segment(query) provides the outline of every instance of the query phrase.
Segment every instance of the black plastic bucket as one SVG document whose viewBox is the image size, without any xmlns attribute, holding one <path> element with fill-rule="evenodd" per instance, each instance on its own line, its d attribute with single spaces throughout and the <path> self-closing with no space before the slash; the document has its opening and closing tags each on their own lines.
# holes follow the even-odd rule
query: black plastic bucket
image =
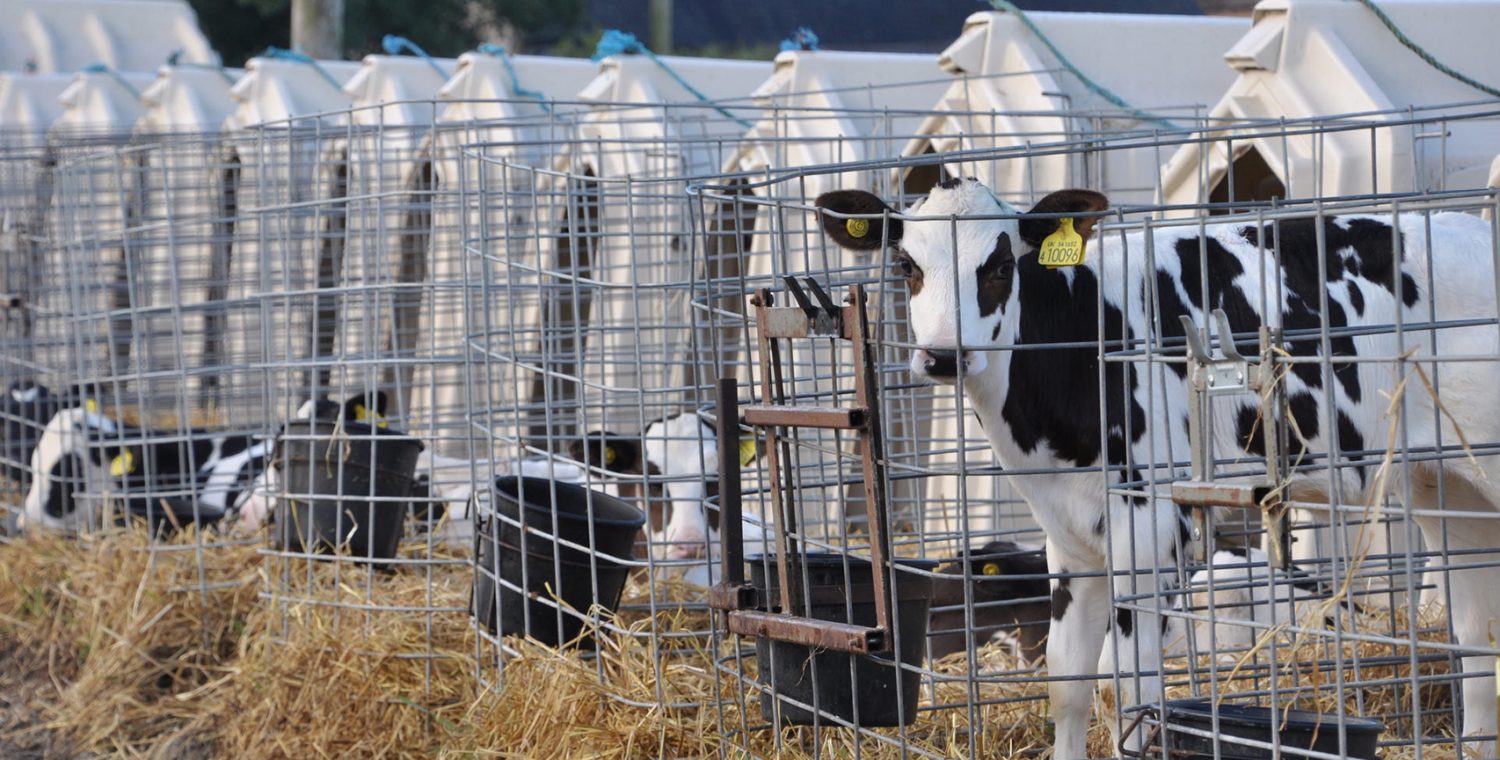
<svg viewBox="0 0 1500 760">
<path fill-rule="evenodd" d="M 932 590 L 931 576 L 900 571 L 901 567 L 931 572 L 940 564 L 936 561 L 899 559 L 893 578 L 898 645 L 896 652 L 870 656 L 814 650 L 810 647 L 761 638 L 756 643 L 759 682 L 770 688 L 761 695 L 762 717 L 774 723 L 778 695 L 854 723 L 864 727 L 907 725 L 916 718 L 920 679 L 918 671 L 898 667 L 897 662 L 919 666 L 923 660 Z M 848 558 L 849 577 L 845 580 L 845 556 L 834 554 L 808 554 L 804 565 L 811 594 L 810 616 L 816 619 L 870 626 L 876 624 L 872 567 L 867 560 Z M 752 586 L 766 598 L 780 583 L 775 558 L 750 557 Z M 818 713 L 781 700 L 780 717 L 782 724 L 813 725 Z"/>
<path fill-rule="evenodd" d="M 491 633 L 523 634 L 553 647 L 574 641 L 580 647 L 593 648 L 592 637 L 580 637 L 585 621 L 580 616 L 596 603 L 611 611 L 615 610 L 631 567 L 627 564 L 646 517 L 641 511 L 612 496 L 575 485 L 541 478 L 509 476 L 497 478 L 492 488 L 496 513 L 548 535 L 528 531 L 496 518 L 476 529 L 480 567 L 474 586 L 474 615 Z M 594 554 L 560 544 L 552 538 L 555 512 L 557 538 L 582 546 L 594 546 Z M 497 629 L 495 577 L 528 591 L 528 596 L 502 583 L 499 588 Z M 556 606 L 558 600 L 577 613 Z"/>
<path fill-rule="evenodd" d="M 287 422 L 278 438 L 272 464 L 281 469 L 280 480 L 287 494 L 326 494 L 328 498 L 288 498 L 277 520 L 278 545 L 286 551 L 317 553 L 346 550 L 349 555 L 369 560 L 394 559 L 407 515 L 416 462 L 424 447 L 421 441 L 401 433 L 359 423 L 343 422 L 340 436 L 335 437 L 335 421 L 318 419 Z"/>
<path fill-rule="evenodd" d="M 1265 707 L 1221 703 L 1218 708 L 1218 727 L 1213 724 L 1213 704 L 1208 700 L 1193 699 L 1166 702 L 1163 709 L 1161 740 L 1169 756 L 1183 760 L 1268 760 L 1274 756 L 1270 749 L 1249 746 L 1233 741 L 1234 736 L 1270 744 L 1273 740 L 1273 726 L 1279 726 L 1279 743 L 1283 750 L 1308 750 L 1335 755 L 1340 755 L 1339 739 L 1340 725 L 1338 716 L 1299 710 L 1275 710 Z M 1344 757 L 1360 760 L 1376 760 L 1377 742 L 1386 725 L 1375 719 L 1346 716 L 1342 723 L 1346 741 Z M 1212 738 L 1182 732 L 1183 727 L 1224 738 Z"/>
</svg>

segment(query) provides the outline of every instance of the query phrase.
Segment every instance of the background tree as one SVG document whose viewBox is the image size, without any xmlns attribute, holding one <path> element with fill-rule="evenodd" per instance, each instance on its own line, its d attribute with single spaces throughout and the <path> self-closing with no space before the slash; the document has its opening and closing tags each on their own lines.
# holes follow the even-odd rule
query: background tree
<svg viewBox="0 0 1500 760">
<path fill-rule="evenodd" d="M 549 52 L 561 42 L 589 36 L 585 24 L 586 0 L 346 0 L 343 45 L 346 58 L 353 59 L 380 51 L 380 41 L 385 34 L 396 34 L 409 38 L 435 56 L 451 57 L 476 47 L 480 42 L 499 42 L 518 52 Z M 229 66 L 238 66 L 270 46 L 289 47 L 291 0 L 190 0 L 205 34 Z"/>
</svg>

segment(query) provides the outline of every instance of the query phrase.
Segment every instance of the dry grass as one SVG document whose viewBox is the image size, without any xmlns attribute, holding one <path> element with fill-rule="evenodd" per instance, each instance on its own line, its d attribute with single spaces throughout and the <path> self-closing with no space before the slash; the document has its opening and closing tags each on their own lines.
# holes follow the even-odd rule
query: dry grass
<svg viewBox="0 0 1500 760">
<path fill-rule="evenodd" d="M 271 578 L 281 582 L 279 560 L 236 545 L 206 552 L 202 578 L 218 586 L 200 593 L 197 557 L 192 551 L 149 552 L 143 535 L 128 532 L 85 539 L 29 538 L 0 546 L 0 756 L 10 758 L 97 756 L 176 758 L 440 757 L 611 758 L 706 757 L 739 746 L 763 757 L 853 756 L 857 738 L 848 730 L 792 727 L 768 731 L 761 718 L 758 692 L 735 679 L 734 670 L 754 678 L 754 658 L 737 660 L 704 637 L 682 637 L 653 646 L 651 631 L 704 631 L 707 614 L 662 604 L 654 614 L 630 609 L 616 620 L 630 635 L 600 637 L 602 651 L 595 659 L 514 640 L 498 690 L 478 685 L 476 651 L 493 677 L 493 655 L 478 647 L 465 614 L 274 604 L 261 596 Z M 988 678 L 972 689 L 983 705 L 967 709 L 924 710 L 903 735 L 910 748 L 942 756 L 976 755 L 1003 759 L 1049 747 L 1044 685 L 1003 646 L 982 648 L 977 667 Z M 318 562 L 310 578 L 300 562 L 292 572 L 299 595 L 349 605 L 376 598 L 384 608 L 466 607 L 470 576 L 463 566 L 434 569 L 430 590 L 425 570 L 382 573 Z M 959 653 L 935 665 L 955 678 L 922 689 L 923 704 L 962 705 L 971 698 L 967 657 Z M 691 598 L 692 589 L 669 583 L 649 587 L 638 577 L 627 589 L 627 602 Z M 1401 685 L 1362 693 L 1364 715 L 1408 700 Z M 1328 644 L 1308 640 L 1280 651 L 1287 662 L 1330 659 Z M 901 729 L 878 729 L 892 744 L 864 740 L 862 757 L 899 757 Z M 1327 689 L 1307 691 L 1302 706 L 1332 707 Z M 1090 747 L 1105 751 L 1108 731 L 1096 721 Z M 1402 666 L 1385 666 L 1389 672 L 1362 671 L 1361 679 L 1405 675 Z M 1349 656 L 1391 655 L 1390 651 L 1350 645 Z M 1300 676 L 1304 686 L 1331 673 Z M 1422 669 L 1436 675 L 1442 662 Z"/>
<path fill-rule="evenodd" d="M 195 744 L 189 727 L 201 717 L 196 693 L 222 677 L 257 607 L 253 551 L 243 548 L 223 549 L 204 569 L 205 579 L 228 587 L 206 594 L 173 591 L 195 586 L 200 575 L 192 552 L 147 552 L 143 541 L 41 537 L 9 544 L 0 551 L 0 643 L 8 662 L 0 676 L 0 687 L 7 696 L 4 742 L 17 751 L 71 755 L 81 752 L 132 755 Z"/>
</svg>

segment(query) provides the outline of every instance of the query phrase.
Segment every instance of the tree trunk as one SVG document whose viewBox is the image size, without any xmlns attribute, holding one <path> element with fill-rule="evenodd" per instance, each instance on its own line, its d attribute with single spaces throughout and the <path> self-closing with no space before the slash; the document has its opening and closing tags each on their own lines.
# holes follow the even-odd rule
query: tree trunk
<svg viewBox="0 0 1500 760">
<path fill-rule="evenodd" d="M 343 58 L 342 42 L 344 15 L 344 0 L 292 0 L 292 26 L 291 35 L 292 47 L 316 59 L 334 60 Z"/>
</svg>

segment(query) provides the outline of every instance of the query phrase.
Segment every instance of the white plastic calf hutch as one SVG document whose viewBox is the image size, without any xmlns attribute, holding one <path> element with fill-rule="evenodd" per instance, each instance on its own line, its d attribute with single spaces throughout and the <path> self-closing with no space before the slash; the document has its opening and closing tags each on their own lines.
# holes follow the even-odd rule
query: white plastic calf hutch
<svg viewBox="0 0 1500 760">
<path fill-rule="evenodd" d="M 322 238 L 337 218 L 321 201 L 328 196 L 322 189 L 339 179 L 320 162 L 329 143 L 345 133 L 339 117 L 352 103 L 342 86 L 359 70 L 360 63 L 260 57 L 247 62 L 245 72 L 231 90 L 236 108 L 225 121 L 222 208 L 227 224 L 222 233 L 232 249 L 224 294 L 230 302 L 258 306 L 231 310 L 218 351 L 227 363 L 257 366 L 307 357 L 327 335 L 314 335 L 316 309 L 333 309 L 333 301 L 319 301 L 314 292 L 320 285 L 333 286 L 337 273 Z M 267 376 L 250 380 L 269 390 L 269 398 L 282 406 L 271 413 L 276 419 L 289 417 L 310 381 L 294 371 L 288 377 L 270 369 Z"/>
<path fill-rule="evenodd" d="M 233 72 L 203 65 L 161 66 L 155 80 L 141 90 L 141 114 L 134 124 L 131 145 L 76 161 L 64 170 L 78 182 L 88 175 L 110 174 L 114 161 L 129 167 L 126 213 L 130 220 L 124 237 L 129 318 L 128 341 L 113 343 L 110 366 L 130 373 L 119 388 L 125 402 L 140 410 L 182 417 L 186 408 L 216 409 L 232 419 L 248 422 L 240 408 L 229 406 L 232 393 L 246 393 L 232 374 L 219 371 L 216 347 L 222 338 L 222 289 L 228 248 L 215 238 L 225 229 L 219 210 L 224 167 L 220 127 L 233 110 Z M 86 229 L 80 228 L 74 258 L 87 272 L 112 258 L 112 252 L 92 244 Z M 103 367 L 83 367 L 83 378 L 94 378 Z"/>
<path fill-rule="evenodd" d="M 1026 15 L 1057 49 L 1056 54 L 1014 14 L 981 11 L 969 17 L 958 39 L 940 54 L 937 63 L 949 78 L 926 119 L 902 151 L 906 157 L 976 151 L 987 157 L 898 169 L 900 196 L 912 201 L 947 177 L 977 177 L 1003 197 L 1021 206 L 1063 186 L 1096 187 L 1125 202 L 1151 200 L 1162 155 L 1155 149 L 1034 153 L 1008 159 L 995 151 L 1094 138 L 1099 134 L 1166 127 L 1172 118 L 1190 123 L 1232 82 L 1232 75 L 1215 67 L 1221 55 L 1248 27 L 1242 19 L 1183 16 L 1036 12 Z M 1026 508 L 1013 498 L 1002 478 L 966 475 L 975 468 L 992 466 L 983 433 L 969 415 L 961 421 L 949 394 L 936 394 L 932 429 L 920 435 L 939 449 L 968 454 L 962 467 L 948 455 L 935 456 L 927 465 L 954 472 L 954 476 L 930 478 L 924 517 L 929 535 L 950 535 L 964 528 L 992 532 L 1032 526 Z M 1095 83 L 1141 112 L 1133 114 L 1110 102 L 1066 68 L 1058 53 Z M 959 489 L 956 479 L 964 480 L 968 504 L 961 519 L 955 507 Z"/>
<path fill-rule="evenodd" d="M 724 169 L 726 173 L 760 176 L 812 166 L 894 159 L 916 135 L 949 82 L 932 55 L 794 50 L 776 55 L 772 75 L 750 95 L 761 113 Z M 732 207 L 705 207 L 701 212 L 710 219 L 703 257 L 710 278 L 727 282 L 743 276 L 777 282 L 780 275 L 838 268 L 813 229 L 786 229 L 787 222 L 800 226 L 806 217 L 772 220 L 769 213 L 735 219 Z M 855 171 L 842 174 L 811 173 L 803 182 L 785 184 L 782 189 L 794 188 L 808 202 L 823 192 L 844 187 L 877 188 L 886 172 Z M 827 525 L 839 511 L 862 516 L 862 504 L 840 505 L 840 489 L 851 499 L 861 499 L 862 483 L 831 490 L 821 501 L 829 506 L 829 513 L 804 518 Z M 914 510 L 913 479 L 891 482 L 892 498 L 905 515 Z M 908 457 L 913 439 L 896 422 L 887 452 L 893 460 Z M 821 350 L 802 353 L 801 365 L 809 373 L 831 361 Z M 807 241 L 808 246 L 772 246 L 767 235 Z M 737 352 L 741 361 L 754 362 L 753 345 L 740 345 Z M 772 258 L 771 250 L 792 252 L 792 261 Z M 756 206 L 738 206 L 739 213 L 754 212 Z M 746 309 L 746 304 L 721 303 L 725 307 Z"/>
<path fill-rule="evenodd" d="M 105 360 L 110 353 L 101 342 L 112 327 L 101 324 L 76 325 L 70 317 L 78 313 L 102 313 L 119 294 L 112 289 L 121 281 L 124 263 L 120 255 L 127 217 L 130 166 L 119 160 L 110 162 L 109 171 L 74 175 L 68 170 L 94 154 L 126 142 L 142 110 L 139 92 L 151 80 L 148 74 L 90 71 L 78 73 L 58 97 L 61 109 L 48 128 L 42 183 L 43 192 L 49 193 L 38 229 L 46 236 L 39 252 L 42 265 L 35 270 L 37 281 L 28 305 L 32 313 L 38 379 L 55 388 L 72 378 L 82 365 Z M 73 264 L 77 249 L 70 245 L 84 231 L 116 253 L 109 266 L 82 271 Z"/>
<path fill-rule="evenodd" d="M 532 176 L 517 180 L 498 173 L 464 175 L 459 166 L 462 145 L 485 143 L 487 156 L 503 157 L 516 166 L 548 168 L 566 146 L 583 105 L 575 97 L 599 72 L 599 64 L 583 59 L 508 55 L 496 50 L 467 53 L 459 57 L 453 75 L 438 93 L 437 124 L 421 148 L 421 159 L 405 186 L 413 199 L 426 197 L 430 208 L 412 207 L 413 223 L 406 226 L 413 236 L 401 248 L 425 251 L 432 302 L 418 315 L 419 331 L 435 361 L 418 363 L 409 398 L 413 428 L 437 427 L 437 421 L 461 419 L 471 391 L 475 401 L 486 397 L 479 372 L 466 374 L 463 366 L 464 304 L 478 309 L 483 304 L 473 280 L 466 278 L 462 253 L 464 226 L 479 229 L 485 211 L 470 207 L 467 219 L 457 199 L 466 181 L 471 188 L 483 180 L 499 187 L 510 181 L 525 184 Z M 430 443 L 440 454 L 469 457 L 468 443 L 443 436 Z M 507 378 L 492 378 L 488 399 L 515 398 Z M 496 316 L 535 324 L 534 310 L 528 317 L 521 314 Z M 427 229 L 421 229 L 423 211 L 431 211 Z M 496 216 L 491 221 L 499 225 L 504 216 Z M 476 311 L 475 324 L 483 322 Z"/>
<path fill-rule="evenodd" d="M 0 70 L 66 73 L 96 64 L 127 71 L 152 71 L 175 52 L 182 63 L 219 64 L 219 59 L 198 27 L 196 14 L 185 0 L 3 0 L 0 4 L 0 61 Z"/>
<path fill-rule="evenodd" d="M 404 56 L 372 55 L 364 58 L 358 71 L 342 88 L 350 100 L 350 110 L 329 118 L 338 128 L 330 130 L 319 160 L 319 206 L 327 216 L 325 228 L 312 234 L 323 238 L 322 249 L 333 274 L 331 285 L 337 288 L 334 309 L 320 311 L 316 330 L 324 342 L 315 354 L 321 361 L 340 356 L 351 361 L 325 371 L 322 381 L 341 394 L 347 388 L 383 388 L 394 403 L 389 413 L 404 418 L 416 350 L 416 315 L 421 306 L 427 251 L 404 247 L 413 225 L 426 226 L 426 197 L 410 197 L 404 192 L 418 163 L 418 152 L 435 120 L 434 99 L 455 62 Z"/>
<path fill-rule="evenodd" d="M 1256 5 L 1253 28 L 1224 55 L 1238 78 L 1212 110 L 1211 118 L 1239 125 L 1208 133 L 1211 140 L 1182 146 L 1164 167 L 1162 197 L 1166 204 L 1194 204 L 1472 189 L 1488 185 L 1491 162 L 1500 148 L 1500 119 L 1494 101 L 1477 102 L 1489 96 L 1446 75 L 1402 44 L 1372 11 L 1360 4 L 1314 0 L 1267 0 Z M 1393 0 L 1378 5 L 1406 36 L 1445 65 L 1483 83 L 1500 84 L 1500 62 L 1492 53 L 1500 6 L 1492 2 L 1420 2 Z M 1336 539 L 1327 531 L 1306 526 L 1328 524 L 1327 515 L 1298 514 L 1299 539 L 1293 546 L 1296 558 L 1328 556 Z M 1404 552 L 1408 533 L 1400 524 L 1374 532 L 1373 553 Z M 1362 520 L 1348 518 L 1344 537 L 1351 542 L 1365 527 Z M 1424 598 L 1442 595 L 1430 590 Z"/>
<path fill-rule="evenodd" d="M 587 274 L 587 300 L 576 313 L 556 288 L 544 288 L 542 327 L 560 342 L 549 347 L 558 356 L 574 353 L 564 325 L 573 319 L 583 322 L 583 356 L 548 367 L 543 374 L 561 382 L 549 392 L 555 402 L 578 403 L 580 387 L 590 396 L 586 423 L 628 429 L 641 426 L 641 407 L 663 409 L 646 420 L 675 411 L 697 397 L 680 389 L 694 383 L 695 368 L 690 360 L 689 291 L 693 275 L 691 230 L 684 178 L 716 173 L 734 153 L 753 115 L 746 97 L 772 73 L 770 63 L 621 55 L 602 60 L 597 77 L 577 96 L 589 107 L 577 117 L 577 126 L 561 145 L 550 170 L 529 173 L 485 159 L 486 171 L 504 170 L 512 174 L 511 191 L 490 198 L 536 221 L 542 235 L 539 249 L 528 253 L 529 264 L 545 272 L 543 279 Z M 576 431 L 572 423 L 557 420 L 532 429 L 565 436 Z M 511 237 L 516 245 L 505 254 L 521 262 L 524 241 Z M 582 374 L 576 383 L 562 380 L 575 370 Z"/>
<path fill-rule="evenodd" d="M 575 98 L 583 108 L 571 113 L 554 104 L 551 116 L 526 131 L 512 130 L 504 140 L 533 140 L 542 150 L 505 142 L 476 145 L 463 150 L 464 250 L 470 281 L 483 284 L 468 308 L 471 370 L 484 378 L 474 385 L 475 419 L 492 448 L 503 456 L 550 454 L 569 457 L 583 432 L 607 429 L 626 437 L 638 436 L 649 421 L 696 407 L 699 386 L 712 378 L 699 376 L 689 304 L 694 278 L 694 224 L 684 188 L 690 176 L 715 174 L 733 156 L 756 111 L 749 107 L 748 95 L 772 73 L 770 64 L 621 54 L 601 61 L 596 75 Z M 656 474 L 652 494 L 660 494 L 663 476 Z"/>
<path fill-rule="evenodd" d="M 900 154 L 948 83 L 931 55 L 792 50 L 777 54 L 772 75 L 750 94 L 755 106 L 764 109 L 725 172 L 752 172 L 889 158 Z M 872 186 L 876 178 L 855 174 L 809 177 L 808 198 L 838 187 Z"/>
<path fill-rule="evenodd" d="M 72 81 L 71 75 L 41 74 L 0 73 L 0 278 L 0 293 L 4 293 L 5 307 L 0 313 L 0 385 L 8 386 L 16 380 L 36 373 L 33 316 L 36 305 L 36 289 L 45 283 L 35 263 L 45 241 L 46 210 L 50 207 L 50 192 L 45 189 L 52 173 L 45 132 L 63 111 L 58 98 Z"/>
<path fill-rule="evenodd" d="M 1181 146 L 1165 167 L 1162 198 L 1169 204 L 1218 202 L 1485 187 L 1490 164 L 1500 147 L 1500 120 L 1460 119 L 1445 122 L 1441 116 L 1494 108 L 1493 104 L 1459 108 L 1491 97 L 1439 71 L 1401 43 L 1372 11 L 1359 3 L 1328 0 L 1264 0 L 1255 7 L 1253 28 L 1223 56 L 1236 79 L 1211 110 L 1211 119 L 1257 121 L 1259 126 L 1223 130 L 1214 142 Z M 1450 68 L 1491 87 L 1500 86 L 1500 59 L 1493 54 L 1496 33 L 1500 28 L 1500 5 L 1493 2 L 1444 2 L 1388 0 L 1378 6 L 1408 38 Z M 1336 120 L 1331 117 L 1357 114 L 1361 117 Z M 1411 124 L 1413 115 L 1431 121 Z M 1381 128 L 1384 121 L 1403 124 Z"/>
<path fill-rule="evenodd" d="M 984 11 L 969 17 L 959 38 L 940 54 L 939 65 L 955 78 L 933 108 L 936 112 L 904 151 L 907 156 L 1014 148 L 1071 140 L 1104 133 L 1167 128 L 1174 120 L 1188 125 L 1201 117 L 1235 79 L 1220 65 L 1221 57 L 1249 28 L 1243 19 L 1221 17 L 1035 12 L 1028 17 L 1065 58 L 1083 74 L 1149 118 L 1134 118 L 1067 70 L 1057 56 L 1013 14 Z M 1006 199 L 1021 206 L 1059 188 L 1084 186 L 1106 191 L 1118 202 L 1150 202 L 1156 196 L 1158 168 L 1165 157 L 1154 148 L 1089 154 L 1070 151 L 1008 159 L 993 157 L 945 164 L 942 170 L 919 168 L 905 174 L 903 191 L 912 196 L 921 195 L 944 176 L 977 177 Z"/>
</svg>

